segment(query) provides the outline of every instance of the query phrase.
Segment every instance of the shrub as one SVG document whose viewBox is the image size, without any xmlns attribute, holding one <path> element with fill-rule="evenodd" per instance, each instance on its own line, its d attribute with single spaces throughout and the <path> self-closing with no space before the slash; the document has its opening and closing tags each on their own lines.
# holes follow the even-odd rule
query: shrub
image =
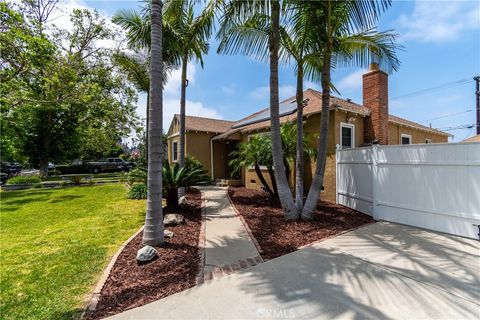
<svg viewBox="0 0 480 320">
<path fill-rule="evenodd" d="M 33 188 L 37 189 L 42 188 L 42 184 L 40 183 L 35 183 L 34 185 L 33 183 Z"/>
<path fill-rule="evenodd" d="M 78 186 L 79 185 L 80 185 L 83 178 L 83 176 L 69 176 L 68 178 L 71 182 L 73 184 Z"/>
<path fill-rule="evenodd" d="M 131 172 L 125 173 L 124 178 L 125 182 L 130 189 L 134 184 L 139 183 L 146 185 L 147 183 L 147 173 L 146 169 L 140 168 L 135 168 L 130 171 Z"/>
<path fill-rule="evenodd" d="M 33 184 L 40 183 L 41 181 L 40 177 L 36 176 L 16 176 L 9 179 L 8 178 L 7 184 L 11 185 L 16 184 Z"/>
<path fill-rule="evenodd" d="M 127 197 L 130 199 L 146 199 L 147 197 L 147 188 L 145 184 L 135 184 L 130 187 Z"/>
</svg>

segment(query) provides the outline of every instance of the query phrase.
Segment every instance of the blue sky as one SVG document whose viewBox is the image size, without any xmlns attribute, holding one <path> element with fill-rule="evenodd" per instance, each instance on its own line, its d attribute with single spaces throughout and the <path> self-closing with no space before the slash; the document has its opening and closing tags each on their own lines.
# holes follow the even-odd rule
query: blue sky
<svg viewBox="0 0 480 320">
<path fill-rule="evenodd" d="M 475 101 L 473 76 L 480 74 L 480 4 L 476 1 L 394 1 L 393 6 L 381 17 L 378 30 L 394 29 L 400 36 L 398 42 L 404 46 L 404 50 L 398 53 L 401 63 L 400 70 L 389 76 L 390 113 L 411 120 L 438 128 L 453 127 L 475 123 Z M 243 56 L 221 56 L 216 53 L 217 43 L 212 38 L 210 51 L 204 60 L 204 68 L 193 61 L 189 65 L 189 86 L 187 92 L 187 114 L 232 120 L 236 120 L 268 106 L 268 65 Z M 361 75 L 365 70 L 351 68 L 335 69 L 332 79 L 344 98 L 349 98 L 361 104 Z M 108 18 L 121 9 L 134 9 L 139 7 L 140 1 L 112 0 L 66 0 L 66 8 L 79 7 L 95 8 Z M 167 131 L 172 116 L 179 111 L 179 98 L 180 72 L 173 73 L 165 90 L 164 103 L 164 127 Z M 292 68 L 283 67 L 280 72 L 280 92 L 282 99 L 294 95 L 295 80 Z M 454 82 L 463 79 L 472 79 L 468 83 L 460 85 L 451 85 L 422 94 L 400 97 L 410 93 Z M 453 141 L 458 141 L 475 134 L 475 128 L 449 131 L 454 137 Z M 144 116 L 145 96 L 139 98 L 139 114 Z M 307 82 L 305 86 L 319 89 L 319 84 Z"/>
</svg>

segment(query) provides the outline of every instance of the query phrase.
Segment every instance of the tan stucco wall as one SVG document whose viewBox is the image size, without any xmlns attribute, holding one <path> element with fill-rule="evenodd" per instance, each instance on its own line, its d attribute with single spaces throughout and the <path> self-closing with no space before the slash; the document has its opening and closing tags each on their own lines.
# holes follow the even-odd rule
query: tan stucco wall
<svg viewBox="0 0 480 320">
<path fill-rule="evenodd" d="M 211 175 L 211 163 L 210 159 L 211 155 L 210 150 L 210 140 L 215 134 L 211 133 L 197 132 L 192 132 L 188 131 L 186 135 L 186 155 L 192 156 L 201 162 L 206 170 L 207 170 L 209 175 Z"/>
<path fill-rule="evenodd" d="M 394 123 L 390 122 L 388 127 L 389 131 L 389 145 L 396 145 L 401 144 L 401 135 L 403 134 L 412 135 L 412 144 L 422 144 L 426 142 L 426 139 L 431 139 L 433 143 L 444 143 L 448 142 L 448 136 L 444 135 L 437 134 L 404 126 Z"/>
</svg>

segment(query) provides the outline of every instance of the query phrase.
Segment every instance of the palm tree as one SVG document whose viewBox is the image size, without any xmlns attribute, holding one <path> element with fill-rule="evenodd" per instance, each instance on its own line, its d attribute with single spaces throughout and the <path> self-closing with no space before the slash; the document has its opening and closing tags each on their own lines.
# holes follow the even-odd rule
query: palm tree
<svg viewBox="0 0 480 320">
<path fill-rule="evenodd" d="M 213 21 L 215 5 L 213 1 L 209 3 L 203 11 L 199 15 L 195 16 L 195 2 L 191 0 L 170 0 L 166 3 L 165 14 L 165 20 L 174 32 L 176 41 L 178 46 L 178 52 L 181 63 L 181 88 L 180 111 L 179 154 L 179 162 L 181 168 L 185 163 L 185 141 L 186 89 L 188 84 L 187 75 L 187 69 L 188 63 L 192 58 L 196 58 L 203 68 L 203 54 L 208 53 L 209 45 L 207 41 L 211 34 L 213 26 Z"/>
<path fill-rule="evenodd" d="M 221 53 L 233 53 L 242 52 L 248 55 L 265 58 L 265 48 L 268 48 L 268 53 L 270 72 L 270 107 L 272 150 L 273 161 L 275 169 L 274 173 L 276 179 L 279 198 L 286 219 L 297 219 L 299 215 L 296 209 L 294 201 L 285 172 L 285 165 L 283 161 L 283 154 L 281 141 L 279 111 L 278 73 L 280 34 L 280 3 L 278 0 L 260 1 L 236 1 L 232 0 L 226 4 L 223 15 L 220 22 L 220 29 L 217 36 L 221 41 L 218 51 Z M 260 32 L 238 32 L 238 26 L 244 24 L 248 27 L 248 23 L 257 23 L 263 27 Z M 267 37 L 262 36 L 267 34 Z M 262 33 L 260 37 L 258 35 Z"/>
<path fill-rule="evenodd" d="M 163 73 L 162 46 L 162 0 L 152 0 L 151 5 L 151 48 L 150 52 L 151 56 L 150 71 L 149 107 L 148 146 L 149 153 L 148 158 L 147 189 L 147 205 L 145 223 L 142 242 L 147 245 L 151 245 L 158 246 L 164 244 L 164 231 L 162 205 L 162 167 L 163 155 L 162 138 L 163 132 L 162 123 L 163 119 L 162 84 Z"/>
<path fill-rule="evenodd" d="M 263 134 L 258 134 L 251 136 L 248 141 L 243 142 L 238 145 L 237 149 L 231 152 L 229 156 L 233 159 L 228 163 L 237 174 L 243 168 L 252 166 L 262 185 L 262 188 L 272 197 L 277 198 L 276 188 L 273 184 L 271 189 L 263 174 L 260 166 L 263 165 L 267 167 L 269 171 L 273 173 L 273 161 L 271 157 L 271 141 L 267 135 Z M 272 184 L 274 183 L 274 179 L 272 179 Z"/>
<path fill-rule="evenodd" d="M 373 1 L 342 1 L 326 0 L 324 1 L 300 2 L 301 7 L 309 14 L 315 12 L 314 16 L 308 18 L 316 21 L 313 31 L 317 33 L 317 40 L 318 51 L 322 53 L 321 71 L 322 103 L 320 134 L 317 150 L 318 154 L 315 174 L 301 215 L 303 219 L 308 220 L 313 218 L 313 213 L 317 205 L 323 183 L 327 152 L 327 140 L 329 121 L 329 114 L 331 83 L 331 68 L 343 64 L 364 66 L 374 59 L 391 70 L 397 70 L 399 65 L 395 52 L 398 47 L 395 43 L 395 34 L 389 32 L 379 33 L 372 30 L 373 29 L 381 11 L 386 9 L 391 4 L 391 0 Z"/>
</svg>

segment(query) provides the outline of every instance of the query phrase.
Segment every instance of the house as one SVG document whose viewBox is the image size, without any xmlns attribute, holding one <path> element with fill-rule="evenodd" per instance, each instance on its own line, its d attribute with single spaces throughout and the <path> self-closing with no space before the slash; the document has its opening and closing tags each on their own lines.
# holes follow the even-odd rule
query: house
<svg viewBox="0 0 480 320">
<path fill-rule="evenodd" d="M 477 136 L 473 136 L 462 141 L 460 142 L 480 142 L 480 135 L 475 135 Z"/>
<path fill-rule="evenodd" d="M 363 75 L 363 105 L 335 97 L 331 98 L 330 106 L 327 161 L 322 195 L 322 199 L 335 201 L 336 170 L 335 165 L 335 150 L 337 144 L 344 148 L 350 148 L 370 145 L 374 142 L 384 145 L 434 143 L 448 142 L 448 134 L 390 114 L 388 110 L 388 75 L 379 69 L 377 64 L 372 64 L 370 71 Z M 266 108 L 237 121 L 228 121 L 197 117 L 186 116 L 186 154 L 199 159 L 214 179 L 231 179 L 231 172 L 228 164 L 230 152 L 234 150 L 238 143 L 247 140 L 249 136 L 262 132 L 268 132 L 270 125 L 269 109 Z M 320 92 L 308 88 L 304 93 L 304 98 L 307 102 L 304 108 L 304 133 L 314 137 L 312 144 L 316 148 L 320 124 L 322 96 Z M 175 115 L 168 132 L 168 161 L 177 161 L 178 148 L 179 116 Z M 294 121 L 296 117 L 296 107 L 295 96 L 280 102 L 281 122 Z M 245 167 L 240 177 L 242 182 L 247 188 L 261 189 L 261 185 L 253 169 Z M 315 170 L 315 163 L 310 163 L 305 170 L 305 185 L 309 187 Z M 294 172 L 289 182 L 293 185 Z M 268 173 L 265 177 L 269 184 Z"/>
</svg>

